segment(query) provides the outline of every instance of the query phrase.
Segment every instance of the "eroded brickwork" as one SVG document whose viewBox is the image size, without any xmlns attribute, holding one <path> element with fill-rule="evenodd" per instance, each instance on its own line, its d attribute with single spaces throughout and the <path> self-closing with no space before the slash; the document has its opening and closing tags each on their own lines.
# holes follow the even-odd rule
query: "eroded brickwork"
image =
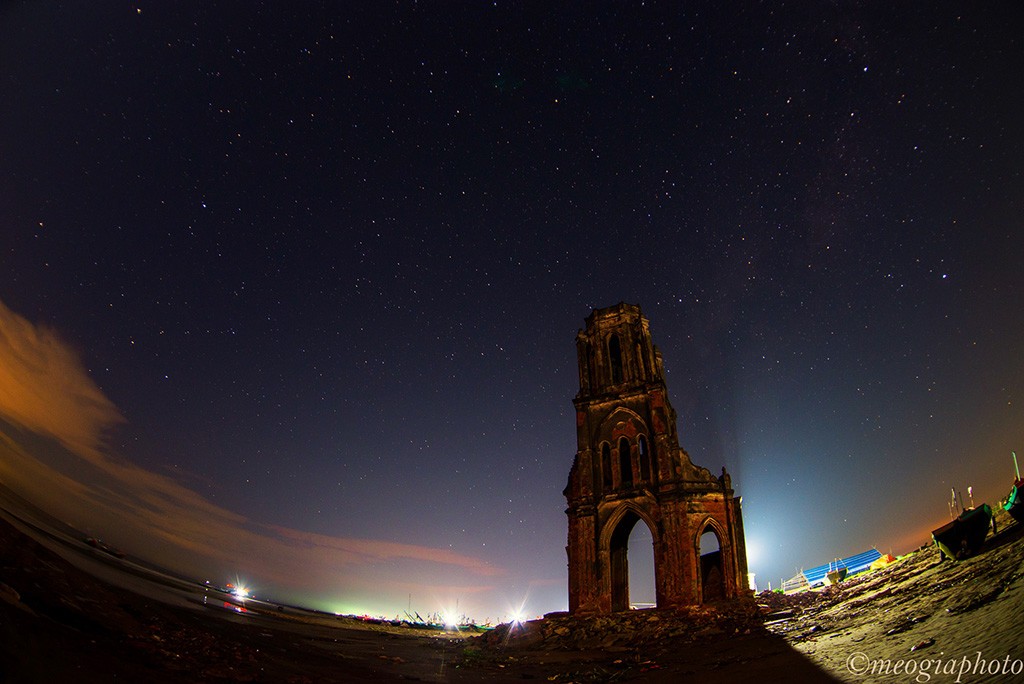
<svg viewBox="0 0 1024 684">
<path fill-rule="evenodd" d="M 740 505 L 724 467 L 720 478 L 693 463 L 677 441 L 676 414 L 668 399 L 661 355 L 650 339 L 649 323 L 637 306 L 622 304 L 593 311 L 577 336 L 580 390 L 575 399 L 578 449 L 566 488 L 568 527 L 569 608 L 572 613 L 605 613 L 629 609 L 627 544 L 634 525 L 641 521 L 649 527 L 654 545 L 656 595 L 658 607 L 686 606 L 746 593 L 747 571 Z M 699 539 L 708 530 L 715 532 L 720 550 L 718 555 L 699 555 Z"/>
</svg>

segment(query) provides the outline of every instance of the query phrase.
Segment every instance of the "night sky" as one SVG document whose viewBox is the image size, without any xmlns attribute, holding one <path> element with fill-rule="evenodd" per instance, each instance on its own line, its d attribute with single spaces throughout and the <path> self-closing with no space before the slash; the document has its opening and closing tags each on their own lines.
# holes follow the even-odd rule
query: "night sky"
<svg viewBox="0 0 1024 684">
<path fill-rule="evenodd" d="M 995 505 L 1010 487 L 1013 449 L 1024 453 L 1024 176 L 1024 23 L 1017 3 L 571 3 L 5 2 L 0 19 L 0 481 L 60 518 L 148 560 L 217 584 L 242 578 L 257 594 L 348 613 L 462 611 L 479 620 L 566 609 L 565 486 L 575 451 L 576 332 L 592 309 L 624 301 L 641 305 L 663 354 L 682 445 L 699 466 L 728 470 L 743 501 L 750 567 L 760 585 L 872 546 L 894 554 L 914 549 L 947 517 L 950 486 Z M 650 545 L 631 545 L 635 601 L 654 600 Z"/>
</svg>

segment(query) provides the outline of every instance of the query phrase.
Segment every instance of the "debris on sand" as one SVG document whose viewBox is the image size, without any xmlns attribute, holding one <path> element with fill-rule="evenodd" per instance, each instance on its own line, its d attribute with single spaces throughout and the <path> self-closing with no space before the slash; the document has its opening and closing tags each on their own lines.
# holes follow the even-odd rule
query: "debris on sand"
<svg viewBox="0 0 1024 684">
<path fill-rule="evenodd" d="M 617 649 L 625 650 L 642 645 L 648 649 L 663 643 L 693 642 L 705 639 L 764 631 L 762 610 L 751 600 L 734 600 L 708 605 L 666 610 L 639 610 L 602 615 L 572 616 L 565 614 L 552 614 L 544 619 L 525 623 L 500 625 L 489 633 L 477 638 L 477 642 L 487 647 L 543 647 L 550 650 L 576 650 L 599 649 L 607 651 Z"/>
</svg>

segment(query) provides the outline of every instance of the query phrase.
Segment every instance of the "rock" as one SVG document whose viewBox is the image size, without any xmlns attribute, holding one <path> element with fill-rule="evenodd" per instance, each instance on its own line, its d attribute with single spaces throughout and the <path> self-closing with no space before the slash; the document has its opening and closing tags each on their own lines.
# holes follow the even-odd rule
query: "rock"
<svg viewBox="0 0 1024 684">
<path fill-rule="evenodd" d="M 926 648 L 935 644 L 934 638 L 928 638 L 919 642 L 910 648 L 911 653 L 912 652 Z"/>
</svg>

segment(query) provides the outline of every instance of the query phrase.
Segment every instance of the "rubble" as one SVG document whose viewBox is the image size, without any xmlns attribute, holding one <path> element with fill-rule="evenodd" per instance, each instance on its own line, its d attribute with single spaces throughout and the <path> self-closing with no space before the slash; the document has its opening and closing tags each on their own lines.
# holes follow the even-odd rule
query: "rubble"
<svg viewBox="0 0 1024 684">
<path fill-rule="evenodd" d="M 492 649 L 543 648 L 549 650 L 584 650 L 597 649 L 609 652 L 626 652 L 640 647 L 653 652 L 673 644 L 696 642 L 706 639 L 741 634 L 746 635 L 764 631 L 763 611 L 752 600 L 738 599 L 717 604 L 662 610 L 650 609 L 589 616 L 551 615 L 543 619 L 520 624 L 503 624 L 475 640 L 477 644 Z"/>
</svg>

